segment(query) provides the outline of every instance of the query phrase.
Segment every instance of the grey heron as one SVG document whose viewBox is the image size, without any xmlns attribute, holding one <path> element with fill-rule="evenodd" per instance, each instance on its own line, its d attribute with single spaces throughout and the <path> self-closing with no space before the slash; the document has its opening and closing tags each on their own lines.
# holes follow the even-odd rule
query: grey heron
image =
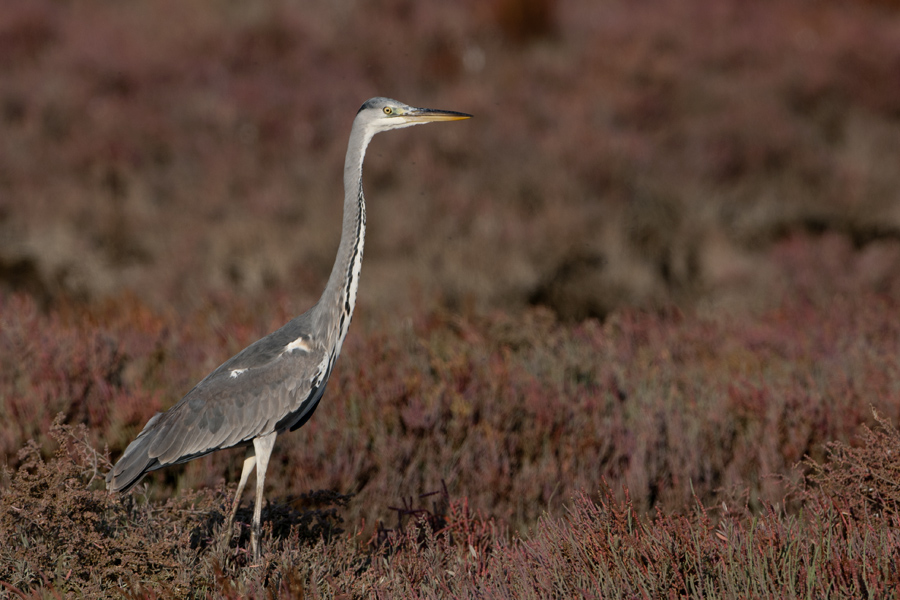
<svg viewBox="0 0 900 600">
<path fill-rule="evenodd" d="M 319 404 L 348 330 L 356 301 L 364 244 L 366 216 L 362 184 L 362 164 L 368 144 L 376 133 L 430 122 L 468 119 L 471 115 L 457 112 L 413 107 L 391 99 L 377 97 L 364 102 L 353 121 L 344 167 L 344 199 L 342 232 L 336 259 L 324 291 L 314 306 L 279 329 L 255 342 L 216 368 L 166 412 L 154 414 L 105 478 L 110 491 L 125 492 L 138 483 L 146 473 L 171 465 L 180 464 L 219 450 L 239 446 L 249 447 L 225 530 L 229 537 L 241 496 L 251 472 L 256 468 L 256 498 L 251 528 L 251 543 L 254 559 L 260 559 L 261 511 L 266 470 L 276 437 L 279 433 L 295 430 L 305 424 Z"/>
</svg>

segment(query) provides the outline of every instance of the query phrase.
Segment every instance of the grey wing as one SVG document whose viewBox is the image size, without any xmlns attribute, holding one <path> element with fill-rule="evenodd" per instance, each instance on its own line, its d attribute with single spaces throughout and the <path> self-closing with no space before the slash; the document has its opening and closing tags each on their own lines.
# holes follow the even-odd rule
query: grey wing
<svg viewBox="0 0 900 600">
<path fill-rule="evenodd" d="M 138 482 L 146 472 L 170 465 L 188 461 L 216 450 L 249 443 L 254 438 L 273 431 L 280 431 L 306 419 L 317 404 L 324 391 L 324 385 L 333 363 L 323 346 L 312 340 L 298 318 L 248 347 L 224 363 L 198 384 L 174 406 L 164 413 L 155 415 L 131 444 L 107 477 L 109 488 L 115 490 L 126 490 Z"/>
</svg>

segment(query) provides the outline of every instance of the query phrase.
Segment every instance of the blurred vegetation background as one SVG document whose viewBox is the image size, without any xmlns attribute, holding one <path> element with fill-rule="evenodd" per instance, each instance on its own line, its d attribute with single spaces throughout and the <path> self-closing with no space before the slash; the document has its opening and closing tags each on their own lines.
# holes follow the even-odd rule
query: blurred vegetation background
<svg viewBox="0 0 900 600">
<path fill-rule="evenodd" d="M 0 18 L 0 287 L 31 293 L 45 305 L 61 296 L 91 301 L 130 290 L 152 306 L 193 310 L 220 292 L 263 304 L 283 296 L 297 312 L 316 300 L 330 269 L 339 235 L 342 163 L 350 122 L 361 101 L 375 95 L 474 113 L 478 118 L 460 126 L 380 137 L 371 150 L 365 175 L 370 225 L 359 315 L 363 321 L 399 319 L 413 307 L 435 303 L 512 311 L 538 302 L 566 319 L 601 317 L 622 306 L 742 310 L 768 307 L 785 292 L 785 272 L 772 248 L 796 236 L 835 237 L 850 246 L 865 284 L 884 287 L 900 265 L 900 20 L 892 2 L 523 0 L 447 3 L 388 0 L 373 2 L 70 2 L 7 0 Z"/>
</svg>

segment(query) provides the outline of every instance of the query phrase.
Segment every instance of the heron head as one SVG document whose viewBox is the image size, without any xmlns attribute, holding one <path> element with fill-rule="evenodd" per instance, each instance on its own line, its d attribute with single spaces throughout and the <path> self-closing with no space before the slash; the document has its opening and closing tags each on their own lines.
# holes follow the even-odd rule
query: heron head
<svg viewBox="0 0 900 600">
<path fill-rule="evenodd" d="M 363 118 L 372 129 L 373 133 L 393 129 L 407 127 L 429 122 L 461 120 L 471 118 L 471 115 L 459 112 L 413 107 L 398 101 L 381 97 L 377 97 L 364 102 L 358 113 L 357 118 Z"/>
</svg>

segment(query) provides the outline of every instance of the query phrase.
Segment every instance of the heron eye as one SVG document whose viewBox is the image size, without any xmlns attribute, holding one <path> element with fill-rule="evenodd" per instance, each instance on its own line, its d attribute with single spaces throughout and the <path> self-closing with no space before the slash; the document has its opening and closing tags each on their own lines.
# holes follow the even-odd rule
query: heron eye
<svg viewBox="0 0 900 600">
<path fill-rule="evenodd" d="M 388 106 L 387 106 L 383 108 L 383 110 L 384 114 L 389 115 L 391 115 L 393 112 L 392 108 Z"/>
</svg>

